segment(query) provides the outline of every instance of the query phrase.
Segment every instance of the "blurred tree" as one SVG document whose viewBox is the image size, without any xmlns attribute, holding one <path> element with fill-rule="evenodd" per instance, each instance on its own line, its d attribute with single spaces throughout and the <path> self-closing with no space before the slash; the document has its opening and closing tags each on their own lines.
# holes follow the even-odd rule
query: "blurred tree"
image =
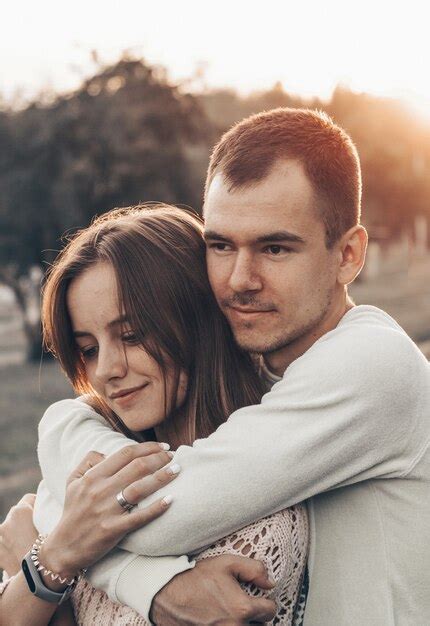
<svg viewBox="0 0 430 626">
<path fill-rule="evenodd" d="M 430 226 L 430 179 L 427 174 L 430 168 L 430 125 L 428 121 L 414 117 L 408 109 L 396 100 L 371 96 L 353 92 L 341 85 L 335 89 L 330 101 L 322 101 L 316 98 L 309 100 L 285 92 L 281 83 L 276 83 L 271 90 L 251 94 L 246 97 L 240 96 L 233 90 L 216 90 L 197 96 L 220 134 L 236 122 L 250 114 L 280 106 L 301 107 L 324 110 L 349 133 L 356 144 L 360 155 L 363 178 L 363 219 L 370 232 L 384 233 L 389 240 L 407 232 L 413 236 L 416 215 L 426 216 Z"/>
<path fill-rule="evenodd" d="M 66 230 L 86 226 L 93 217 L 115 206 L 124 206 L 144 201 L 163 201 L 199 207 L 206 164 L 214 137 L 212 127 L 200 105 L 194 97 L 182 94 L 159 72 L 153 70 L 142 61 L 123 58 L 116 65 L 103 69 L 84 83 L 78 91 L 59 98 L 49 106 L 33 103 L 22 111 L 4 110 L 0 115 L 0 279 L 13 289 L 22 311 L 29 347 L 29 358 L 40 357 L 39 323 L 30 312 L 28 305 L 28 280 L 22 280 L 33 266 L 40 267 L 53 259 L 52 247 L 57 247 L 59 238 Z"/>
<path fill-rule="evenodd" d="M 30 307 L 38 274 L 34 271 L 29 282 L 29 270 L 51 261 L 60 236 L 66 231 L 87 225 L 93 216 L 113 207 L 153 200 L 200 206 L 202 189 L 210 148 L 225 130 L 237 121 L 253 113 L 279 106 L 306 107 L 326 110 L 353 137 L 360 154 L 364 181 L 363 216 L 365 225 L 391 239 L 407 232 L 413 234 L 416 215 L 425 216 L 430 223 L 430 125 L 393 100 L 355 93 L 339 85 L 329 101 L 307 100 L 286 92 L 279 82 L 267 91 L 240 96 L 233 90 L 207 90 L 196 96 L 186 94 L 187 82 L 178 87 L 170 85 L 165 70 L 125 56 L 113 66 L 102 67 L 75 92 L 54 99 L 51 94 L 41 94 L 38 100 L 25 108 L 8 109 L 4 101 L 0 101 L 0 279 L 14 290 L 22 311 L 30 348 L 29 356 L 40 356 L 39 325 Z M 199 79 L 204 87 L 204 70 L 202 66 Z M 95 52 L 92 60 L 99 63 Z"/>
</svg>

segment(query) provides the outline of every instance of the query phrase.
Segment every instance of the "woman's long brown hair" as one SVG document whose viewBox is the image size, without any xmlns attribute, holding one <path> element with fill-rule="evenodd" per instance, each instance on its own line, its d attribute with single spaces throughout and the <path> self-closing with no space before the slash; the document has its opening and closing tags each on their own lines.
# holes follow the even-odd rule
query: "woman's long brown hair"
<svg viewBox="0 0 430 626">
<path fill-rule="evenodd" d="M 68 288 L 71 282 L 98 261 L 110 263 L 116 273 L 119 302 L 140 344 L 157 361 L 165 376 L 168 368 L 174 367 L 176 387 L 172 398 L 165 398 L 166 418 L 161 427 L 163 438 L 175 448 L 182 444 L 191 444 L 195 439 L 208 436 L 238 408 L 259 402 L 264 390 L 250 356 L 236 345 L 230 327 L 217 306 L 208 281 L 201 219 L 186 211 L 166 205 L 141 205 L 112 211 L 95 220 L 90 227 L 79 232 L 62 251 L 48 273 L 43 292 L 42 319 L 45 346 L 57 356 L 64 371 L 79 394 L 90 394 L 93 403 L 105 416 L 113 427 L 137 439 L 143 437 L 129 431 L 121 421 L 95 393 L 86 378 L 85 365 L 74 338 L 66 301 Z M 184 403 L 179 409 L 174 409 L 180 371 L 188 374 L 188 386 Z"/>
</svg>

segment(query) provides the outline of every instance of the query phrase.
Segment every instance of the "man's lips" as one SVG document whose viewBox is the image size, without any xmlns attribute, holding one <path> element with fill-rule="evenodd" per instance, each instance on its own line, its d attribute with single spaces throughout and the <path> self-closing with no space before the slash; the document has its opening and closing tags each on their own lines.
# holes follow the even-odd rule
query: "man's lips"
<svg viewBox="0 0 430 626">
<path fill-rule="evenodd" d="M 268 312 L 272 310 L 273 309 L 261 309 L 249 308 L 233 306 L 228 307 L 231 308 L 237 311 L 245 313 L 251 313 L 264 312 Z"/>
<path fill-rule="evenodd" d="M 242 316 L 246 316 L 251 317 L 269 313 L 273 313 L 274 309 L 262 309 L 246 307 L 235 306 L 227 305 L 227 308 L 234 313 Z"/>
</svg>

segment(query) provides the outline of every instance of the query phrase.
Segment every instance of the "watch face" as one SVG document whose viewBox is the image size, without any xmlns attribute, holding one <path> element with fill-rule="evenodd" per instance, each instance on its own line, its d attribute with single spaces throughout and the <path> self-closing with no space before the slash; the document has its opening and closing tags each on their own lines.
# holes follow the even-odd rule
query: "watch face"
<svg viewBox="0 0 430 626">
<path fill-rule="evenodd" d="M 27 563 L 25 559 L 24 559 L 22 563 L 22 569 L 24 573 L 27 583 L 31 592 L 33 593 L 36 591 L 36 587 L 33 578 L 31 574 Z"/>
</svg>

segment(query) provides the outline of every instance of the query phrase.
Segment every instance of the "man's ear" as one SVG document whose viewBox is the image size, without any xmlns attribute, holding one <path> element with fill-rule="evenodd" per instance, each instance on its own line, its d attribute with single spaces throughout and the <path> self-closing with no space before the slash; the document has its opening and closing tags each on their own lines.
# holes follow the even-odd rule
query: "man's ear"
<svg viewBox="0 0 430 626">
<path fill-rule="evenodd" d="M 360 272 L 364 264 L 368 239 L 367 230 L 361 225 L 356 225 L 345 233 L 337 244 L 339 253 L 338 282 L 343 285 L 347 285 L 353 282 Z"/>
</svg>

